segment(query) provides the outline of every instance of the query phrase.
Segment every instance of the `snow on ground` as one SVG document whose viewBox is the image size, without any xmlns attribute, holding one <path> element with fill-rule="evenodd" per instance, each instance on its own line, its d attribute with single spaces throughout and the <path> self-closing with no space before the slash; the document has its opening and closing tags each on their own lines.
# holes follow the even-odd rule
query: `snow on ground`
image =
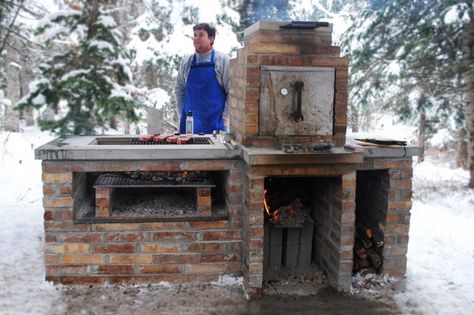
<svg viewBox="0 0 474 315">
<path fill-rule="evenodd" d="M 28 129 L 21 133 L 0 132 L 0 254 L 0 314 L 92 314 L 98 312 L 103 314 L 122 313 L 134 314 L 146 309 L 151 313 L 164 309 L 172 313 L 178 305 L 184 311 L 204 314 L 213 310 L 245 310 L 241 289 L 241 282 L 226 278 L 212 286 L 200 286 L 192 288 L 165 284 L 150 286 L 123 286 L 73 289 L 44 282 L 43 244 L 43 219 L 41 173 L 41 162 L 34 160 L 34 149 L 55 137 L 48 134 Z M 470 314 L 474 307 L 474 274 L 471 269 L 474 264 L 474 191 L 466 188 L 469 173 L 460 169 L 453 169 L 449 162 L 432 155 L 420 164 L 414 164 L 414 198 L 411 220 L 407 273 L 406 279 L 394 279 L 386 276 L 370 280 L 374 284 L 370 290 L 378 294 L 394 296 L 403 312 L 409 314 Z M 207 299 L 215 295 L 215 301 L 206 307 L 196 307 L 193 303 L 195 299 Z M 190 301 L 181 295 L 184 290 L 196 297 Z M 355 290 L 355 295 L 363 295 L 363 290 Z M 113 313 L 109 308 L 111 304 L 117 305 Z"/>
<path fill-rule="evenodd" d="M 430 157 L 424 162 L 417 165 L 414 170 L 414 200 L 412 209 L 406 282 L 404 291 L 394 296 L 404 311 L 409 312 L 420 310 L 426 314 L 470 314 L 474 309 L 474 274 L 472 270 L 474 263 L 474 190 L 466 187 L 468 180 L 468 172 L 461 169 L 452 169 L 449 162 Z M 451 157 L 456 156 L 452 152 Z"/>
</svg>

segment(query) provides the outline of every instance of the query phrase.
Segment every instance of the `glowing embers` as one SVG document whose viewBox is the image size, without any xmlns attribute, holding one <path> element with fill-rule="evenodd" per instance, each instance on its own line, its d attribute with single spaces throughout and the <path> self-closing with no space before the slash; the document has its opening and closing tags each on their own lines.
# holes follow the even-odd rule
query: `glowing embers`
<svg viewBox="0 0 474 315">
<path fill-rule="evenodd" d="M 308 220 L 312 221 L 310 215 L 312 208 L 309 196 L 308 185 L 304 185 L 304 179 L 298 178 L 280 178 L 274 177 L 265 179 L 264 202 L 265 218 L 278 227 L 302 227 L 307 219 Z"/>
</svg>

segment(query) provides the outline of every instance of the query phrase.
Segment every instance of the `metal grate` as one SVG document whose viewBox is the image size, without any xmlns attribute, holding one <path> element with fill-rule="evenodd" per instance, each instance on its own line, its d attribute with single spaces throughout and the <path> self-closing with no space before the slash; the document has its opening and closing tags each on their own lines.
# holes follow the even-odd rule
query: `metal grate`
<svg viewBox="0 0 474 315">
<path fill-rule="evenodd" d="M 148 141 L 141 141 L 137 138 L 132 138 L 134 139 L 131 139 L 129 144 L 132 145 L 177 145 L 177 143 L 169 143 L 165 141 L 152 141 L 154 140 Z M 194 144 L 201 145 L 212 144 L 212 142 L 210 138 L 206 137 L 193 137 L 188 143 L 184 144 L 178 144 L 181 145 Z"/>
<path fill-rule="evenodd" d="M 122 173 L 113 173 L 101 174 L 96 180 L 94 184 L 94 188 L 103 187 L 120 187 L 124 188 L 128 187 L 132 188 L 145 187 L 173 187 L 171 186 L 180 187 L 215 187 L 211 179 L 206 177 L 192 176 L 193 181 L 188 180 L 191 176 L 176 174 L 172 176 L 167 176 L 165 172 L 161 173 L 151 173 L 144 178 L 132 178 Z M 179 181 L 176 179 L 179 177 Z"/>
</svg>

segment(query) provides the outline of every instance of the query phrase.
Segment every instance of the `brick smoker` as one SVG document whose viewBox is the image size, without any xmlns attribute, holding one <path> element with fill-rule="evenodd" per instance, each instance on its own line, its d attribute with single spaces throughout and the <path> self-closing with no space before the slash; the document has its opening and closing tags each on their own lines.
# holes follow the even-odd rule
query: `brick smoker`
<svg viewBox="0 0 474 315">
<path fill-rule="evenodd" d="M 319 23 L 292 22 L 288 23 L 260 21 L 244 32 L 244 46 L 231 62 L 231 134 L 203 135 L 203 145 L 196 141 L 185 144 L 167 145 L 159 143 L 131 145 L 134 136 L 73 137 L 57 139 L 37 149 L 35 158 L 43 160 L 46 280 L 64 284 L 151 283 L 162 281 L 179 282 L 213 282 L 224 274 L 243 275 L 246 295 L 250 298 L 262 296 L 265 271 L 269 268 L 285 268 L 293 265 L 316 264 L 324 271 L 330 284 L 339 290 L 349 291 L 352 273 L 361 248 L 355 241 L 364 231 L 355 231 L 360 226 L 376 229 L 375 244 L 381 244 L 377 271 L 397 276 L 405 274 L 411 201 L 412 156 L 419 154 L 419 148 L 407 146 L 375 147 L 346 147 L 348 59 L 340 56 L 339 48 L 331 45 L 331 26 Z M 304 211 L 298 226 L 278 226 L 273 224 L 277 215 L 284 217 L 283 208 L 293 213 L 296 203 Z"/>
</svg>

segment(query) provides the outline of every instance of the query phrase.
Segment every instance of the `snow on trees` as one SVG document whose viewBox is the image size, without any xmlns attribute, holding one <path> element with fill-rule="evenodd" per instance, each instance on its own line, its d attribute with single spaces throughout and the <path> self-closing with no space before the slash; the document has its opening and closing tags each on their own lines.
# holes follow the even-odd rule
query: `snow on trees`
<svg viewBox="0 0 474 315">
<path fill-rule="evenodd" d="M 120 116 L 129 121 L 138 121 L 138 116 L 136 111 L 140 104 L 134 98 L 135 87 L 131 83 L 132 78 L 121 43 L 120 34 L 117 30 L 117 26 L 105 4 L 100 1 L 84 1 L 80 7 L 75 6 L 74 9 L 60 10 L 46 17 L 39 23 L 38 34 L 45 37 L 45 42 L 48 47 L 54 47 L 57 53 L 48 58 L 38 66 L 39 78 L 31 87 L 30 92 L 17 103 L 17 109 L 35 108 L 37 109 L 52 108 L 56 114 L 53 120 L 38 120 L 42 129 L 54 131 L 62 135 L 73 134 L 83 135 L 93 134 L 96 127 L 107 128 L 108 121 Z"/>
</svg>

